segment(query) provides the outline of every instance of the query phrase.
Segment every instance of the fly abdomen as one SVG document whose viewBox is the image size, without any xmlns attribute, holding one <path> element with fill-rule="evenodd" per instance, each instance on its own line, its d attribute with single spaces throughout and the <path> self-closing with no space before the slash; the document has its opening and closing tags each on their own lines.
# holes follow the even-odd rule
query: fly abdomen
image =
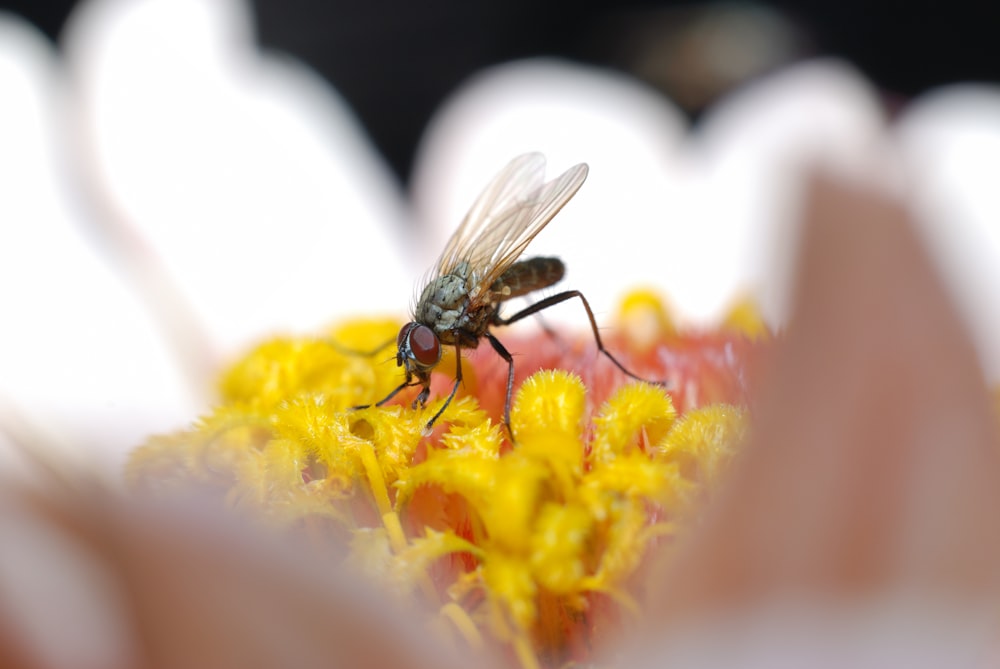
<svg viewBox="0 0 1000 669">
<path fill-rule="evenodd" d="M 501 301 L 520 296 L 551 286 L 562 279 L 565 273 L 565 267 L 562 261 L 555 257 L 537 257 L 518 262 L 510 266 L 491 286 L 491 290 Z"/>
</svg>

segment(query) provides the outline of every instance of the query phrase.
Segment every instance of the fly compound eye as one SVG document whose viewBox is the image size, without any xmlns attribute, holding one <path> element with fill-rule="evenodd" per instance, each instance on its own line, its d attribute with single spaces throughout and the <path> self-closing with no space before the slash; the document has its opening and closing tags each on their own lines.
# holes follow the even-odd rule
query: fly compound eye
<svg viewBox="0 0 1000 669">
<path fill-rule="evenodd" d="M 410 329 L 406 336 L 412 357 L 420 367 L 430 368 L 436 365 L 441 357 L 441 347 L 438 338 L 430 328 L 424 325 L 417 324 Z"/>
</svg>

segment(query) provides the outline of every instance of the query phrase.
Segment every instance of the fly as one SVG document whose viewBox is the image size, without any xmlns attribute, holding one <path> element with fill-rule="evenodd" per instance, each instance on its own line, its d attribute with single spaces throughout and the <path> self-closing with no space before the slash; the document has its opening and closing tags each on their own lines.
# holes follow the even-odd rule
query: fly
<svg viewBox="0 0 1000 669">
<path fill-rule="evenodd" d="M 510 411 L 514 374 L 513 357 L 491 331 L 493 327 L 509 325 L 559 303 L 578 297 L 586 310 L 598 349 L 629 378 L 646 381 L 623 366 L 603 345 L 592 309 L 581 292 L 571 289 L 545 298 L 506 318 L 499 315 L 503 302 L 552 286 L 564 277 L 565 267 L 561 260 L 552 256 L 518 260 L 527 246 L 577 192 L 589 173 L 585 162 L 574 166 L 552 181 L 544 182 L 545 158 L 537 152 L 517 156 L 492 179 L 448 242 L 419 297 L 411 321 L 402 327 L 397 338 L 396 363 L 405 369 L 405 380 L 375 405 L 382 406 L 406 387 L 422 386 L 412 406 L 424 406 L 429 396 L 431 373 L 440 362 L 444 346 L 454 346 L 456 355 L 455 382 L 446 400 L 426 425 L 428 432 L 449 405 L 462 381 L 461 348 L 476 348 L 484 337 L 508 366 L 503 422 L 512 438 Z"/>
</svg>

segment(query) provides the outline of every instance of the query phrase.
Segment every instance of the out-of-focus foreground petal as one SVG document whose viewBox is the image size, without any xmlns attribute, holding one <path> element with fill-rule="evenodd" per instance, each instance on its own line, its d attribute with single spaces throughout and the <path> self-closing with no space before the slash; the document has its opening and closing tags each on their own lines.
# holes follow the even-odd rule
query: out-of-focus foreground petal
<svg viewBox="0 0 1000 669">
<path fill-rule="evenodd" d="M 72 493 L 5 495 L 0 499 L 0 529 L 5 546 L 15 546 L 22 559 L 0 559 L 0 659 L 5 667 L 103 667 L 220 668 L 233 667 L 461 667 L 414 621 L 421 618 L 368 589 L 347 572 L 330 572 L 329 562 L 315 561 L 257 533 L 205 508 L 168 508 L 95 490 L 77 490 Z M 57 594 L 44 585 L 51 580 L 64 586 Z M 54 555 L 38 551 L 44 548 L 59 549 Z"/>
<path fill-rule="evenodd" d="M 40 33 L 18 18 L 0 14 L 0 90 L 4 90 L 0 114 L 0 180 L 4 184 L 0 205 L 0 311 L 3 323 L 0 333 L 0 429 L 9 430 L 21 421 L 45 429 L 52 443 L 69 444 L 59 455 L 79 461 L 112 461 L 112 467 L 121 466 L 124 452 L 153 430 L 169 429 L 183 422 L 197 409 L 200 389 L 186 385 L 180 369 L 142 301 L 110 263 L 87 228 L 87 219 L 68 174 L 57 111 L 62 105 L 59 67 L 55 51 Z M 0 458 L 4 472 L 11 470 L 10 446 L 0 432 Z"/>
<path fill-rule="evenodd" d="M 652 595 L 656 624 L 672 626 L 675 652 L 694 637 L 704 645 L 703 666 L 714 666 L 724 648 L 753 667 L 803 651 L 798 623 L 812 615 L 832 620 L 845 611 L 850 624 L 866 621 L 851 637 L 832 624 L 811 651 L 839 653 L 825 666 L 843 666 L 846 658 L 913 657 L 916 649 L 954 648 L 956 630 L 973 636 L 962 643 L 963 660 L 982 662 L 995 638 L 995 603 L 1000 595 L 1000 462 L 994 417 L 974 350 L 901 205 L 869 192 L 820 179 L 808 199 L 796 295 L 786 338 L 776 346 L 776 359 L 759 392 L 751 441 L 727 488 L 700 528 L 681 545 Z M 756 623 L 774 611 L 783 624 L 761 626 Z M 947 622 L 929 632 L 919 624 L 937 619 Z M 735 629 L 755 629 L 755 638 L 728 634 Z M 682 633 L 698 627 L 706 635 L 693 637 Z"/>
</svg>

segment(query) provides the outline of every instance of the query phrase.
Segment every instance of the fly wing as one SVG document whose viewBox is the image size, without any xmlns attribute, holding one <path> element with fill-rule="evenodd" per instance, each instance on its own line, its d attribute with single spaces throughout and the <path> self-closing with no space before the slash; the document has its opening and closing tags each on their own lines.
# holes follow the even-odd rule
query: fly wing
<svg viewBox="0 0 1000 669">
<path fill-rule="evenodd" d="M 499 216 L 513 208 L 530 193 L 538 189 L 544 183 L 545 159 L 541 153 L 526 153 L 515 158 L 503 168 L 481 192 L 458 228 L 450 238 L 436 266 L 436 276 L 451 274 L 459 263 L 468 260 L 469 251 L 477 242 L 483 231 L 497 221 Z"/>
<path fill-rule="evenodd" d="M 543 184 L 545 160 L 541 154 L 531 153 L 516 157 L 496 176 L 478 198 L 458 229 L 449 241 L 436 268 L 437 277 L 453 273 L 459 264 L 465 262 L 472 270 L 475 284 L 470 292 L 476 294 L 483 288 L 487 288 L 515 262 L 530 242 L 575 194 L 586 179 L 588 168 L 584 163 L 574 166 L 552 181 Z"/>
</svg>

